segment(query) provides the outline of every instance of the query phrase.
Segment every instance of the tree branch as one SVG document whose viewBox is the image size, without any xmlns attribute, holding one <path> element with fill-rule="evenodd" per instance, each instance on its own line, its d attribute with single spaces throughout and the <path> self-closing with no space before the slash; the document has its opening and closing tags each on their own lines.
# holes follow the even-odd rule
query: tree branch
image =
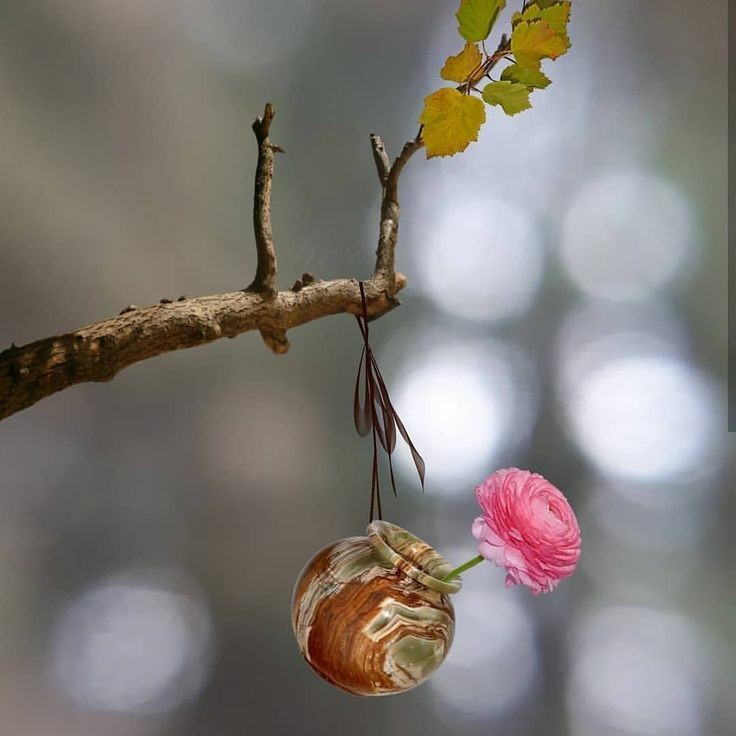
<svg viewBox="0 0 736 736">
<path fill-rule="evenodd" d="M 283 291 L 269 297 L 244 291 L 194 298 L 140 309 L 134 308 L 120 315 L 59 336 L 49 337 L 21 347 L 12 347 L 0 353 L 0 418 L 5 418 L 56 392 L 78 383 L 109 381 L 123 369 L 133 364 L 164 353 L 206 344 L 224 337 L 232 338 L 255 329 L 268 334 L 285 334 L 286 330 L 326 316 L 341 313 L 361 314 L 361 302 L 358 281 L 354 279 L 340 279 L 329 281 L 318 281 L 295 292 Z M 369 315 L 377 317 L 394 308 L 384 282 L 374 276 L 365 283 Z M 398 274 L 393 290 L 399 291 L 406 283 L 406 278 Z"/>
<path fill-rule="evenodd" d="M 277 261 L 271 222 L 271 197 L 274 168 L 274 152 L 284 152 L 281 148 L 272 144 L 269 138 L 270 127 L 275 114 L 273 106 L 267 102 L 263 117 L 257 117 L 252 126 L 258 143 L 258 157 L 255 180 L 253 219 L 257 254 L 257 268 L 255 278 L 247 290 L 270 296 L 276 292 Z"/>
<path fill-rule="evenodd" d="M 271 226 L 270 207 L 274 154 L 281 149 L 270 142 L 269 135 L 275 109 L 267 103 L 264 114 L 252 124 L 259 148 L 254 197 L 254 226 L 258 262 L 254 282 L 244 291 L 160 303 L 146 308 L 128 307 L 119 315 L 62 335 L 49 337 L 20 347 L 14 345 L 0 353 L 0 420 L 7 417 L 54 393 L 79 383 L 109 381 L 126 367 L 161 354 L 206 344 L 223 337 L 233 338 L 248 331 L 259 330 L 267 346 L 278 355 L 289 349 L 287 330 L 317 319 L 338 313 L 362 314 L 359 280 L 353 278 L 321 281 L 305 273 L 289 291 L 276 292 L 277 261 Z M 416 138 L 407 143 L 392 166 L 379 136 L 371 136 L 374 158 L 383 189 L 380 228 L 375 271 L 364 283 L 369 317 L 374 320 L 399 305 L 395 295 L 406 285 L 406 278 L 393 270 L 399 220 L 398 181 L 402 170 L 413 154 L 422 147 L 421 130 Z"/>
</svg>

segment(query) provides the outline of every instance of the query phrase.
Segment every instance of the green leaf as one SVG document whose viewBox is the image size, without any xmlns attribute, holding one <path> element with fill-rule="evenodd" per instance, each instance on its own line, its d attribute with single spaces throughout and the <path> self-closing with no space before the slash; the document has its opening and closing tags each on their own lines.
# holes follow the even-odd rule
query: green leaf
<svg viewBox="0 0 736 736">
<path fill-rule="evenodd" d="M 500 12 L 505 6 L 507 0 L 461 0 L 460 8 L 455 14 L 459 22 L 458 30 L 465 40 L 472 43 L 486 40 Z"/>
<path fill-rule="evenodd" d="M 485 109 L 482 101 L 478 98 L 447 87 L 438 90 L 424 99 L 425 106 L 418 120 L 423 127 L 422 134 L 428 158 L 436 156 L 450 156 L 465 150 L 471 142 L 476 140 L 481 126 L 485 121 Z"/>
<path fill-rule="evenodd" d="M 501 80 L 521 83 L 529 88 L 543 89 L 550 85 L 551 81 L 543 72 L 532 69 L 522 67 L 517 64 L 513 64 L 504 69 L 501 75 Z"/>
<path fill-rule="evenodd" d="M 457 55 L 448 57 L 439 75 L 444 79 L 461 83 L 465 82 L 473 72 L 477 70 L 483 72 L 480 69 L 482 59 L 482 55 L 476 44 L 467 43 L 462 51 Z"/>
<path fill-rule="evenodd" d="M 482 94 L 483 98 L 488 104 L 501 106 L 507 115 L 514 115 L 532 107 L 529 99 L 530 91 L 524 84 L 507 81 L 502 81 L 498 82 L 492 82 L 485 87 Z"/>
<path fill-rule="evenodd" d="M 540 70 L 542 58 L 556 58 L 565 53 L 567 47 L 563 39 L 544 21 L 536 21 L 529 23 L 523 20 L 513 30 L 511 40 L 511 49 L 517 64 L 528 69 Z"/>
</svg>

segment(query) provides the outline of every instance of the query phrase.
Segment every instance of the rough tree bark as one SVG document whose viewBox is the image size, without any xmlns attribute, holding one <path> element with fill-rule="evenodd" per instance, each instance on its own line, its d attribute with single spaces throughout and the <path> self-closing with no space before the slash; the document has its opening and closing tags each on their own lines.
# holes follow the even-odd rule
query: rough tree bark
<svg viewBox="0 0 736 736">
<path fill-rule="evenodd" d="M 161 303 L 145 308 L 127 307 L 119 315 L 61 335 L 49 337 L 20 347 L 14 345 L 0 353 L 0 419 L 5 418 L 56 392 L 79 383 L 109 381 L 124 368 L 160 354 L 205 344 L 223 337 L 233 338 L 250 330 L 258 330 L 267 346 L 279 355 L 290 348 L 286 334 L 289 329 L 332 314 L 361 312 L 361 298 L 358 279 L 350 278 L 322 281 L 304 273 L 289 291 L 276 291 L 277 261 L 271 225 L 271 191 L 275 153 L 283 150 L 271 142 L 269 135 L 275 110 L 267 103 L 263 116 L 256 119 L 253 128 L 259 148 L 254 197 L 254 224 L 257 259 L 256 273 L 252 284 L 242 291 Z M 399 219 L 398 184 L 401 171 L 413 154 L 423 146 L 420 130 L 416 138 L 407 142 L 392 165 L 380 136 L 371 135 L 371 144 L 382 192 L 379 238 L 374 272 L 364 283 L 369 316 L 376 319 L 397 305 L 396 293 L 404 287 L 406 279 L 394 269 Z"/>
</svg>

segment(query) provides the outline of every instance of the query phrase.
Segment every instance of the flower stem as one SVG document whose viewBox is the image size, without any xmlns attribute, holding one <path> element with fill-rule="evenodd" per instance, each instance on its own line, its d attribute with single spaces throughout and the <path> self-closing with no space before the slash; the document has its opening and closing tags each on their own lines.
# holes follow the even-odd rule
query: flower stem
<svg viewBox="0 0 736 736">
<path fill-rule="evenodd" d="M 445 581 L 447 581 L 457 577 L 467 570 L 483 562 L 485 558 L 480 555 L 478 555 L 465 563 L 454 569 L 442 579 Z"/>
</svg>

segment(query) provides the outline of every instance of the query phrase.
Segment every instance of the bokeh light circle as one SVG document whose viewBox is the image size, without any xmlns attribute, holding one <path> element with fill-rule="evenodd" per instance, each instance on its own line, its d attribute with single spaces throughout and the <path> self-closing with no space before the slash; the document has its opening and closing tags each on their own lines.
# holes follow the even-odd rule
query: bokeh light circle
<svg viewBox="0 0 736 736">
<path fill-rule="evenodd" d="M 72 600 L 57 617 L 53 630 L 50 667 L 55 685 L 81 707 L 95 710 L 146 714 L 168 712 L 195 695 L 206 681 L 212 657 L 212 632 L 208 608 L 196 587 L 180 576 L 125 573 L 101 580 Z"/>
<path fill-rule="evenodd" d="M 668 282 L 682 267 L 693 248 L 694 226 L 690 203 L 668 180 L 651 173 L 631 171 L 607 174 L 585 186 L 571 204 L 564 220 L 561 243 L 561 253 L 564 266 L 572 281 L 589 296 L 617 301 L 637 300 L 648 296 Z"/>
<path fill-rule="evenodd" d="M 544 269 L 544 255 L 541 238 L 528 212 L 521 207 L 501 201 L 478 197 L 454 199 L 446 194 L 442 203 L 426 213 L 418 241 L 421 247 L 416 259 L 416 271 L 420 288 L 442 309 L 451 315 L 474 321 L 494 321 L 517 317 L 528 311 L 540 286 Z"/>
<path fill-rule="evenodd" d="M 582 450 L 601 472 L 614 478 L 651 482 L 682 478 L 683 474 L 697 474 L 698 469 L 710 456 L 718 429 L 718 400 L 713 388 L 697 369 L 674 357 L 643 355 L 623 352 L 594 367 L 570 391 L 566 404 L 568 420 L 573 436 Z"/>
<path fill-rule="evenodd" d="M 391 380 L 395 405 L 414 442 L 427 463 L 427 491 L 438 494 L 467 493 L 468 484 L 477 483 L 494 465 L 501 453 L 517 446 L 528 438 L 534 421 L 536 405 L 530 369 L 525 356 L 515 349 L 496 343 L 455 340 L 446 335 L 437 337 L 437 342 L 410 350 L 411 359 L 405 361 L 397 376 Z M 397 466 L 403 474 L 413 478 L 415 472 L 410 454 L 400 443 L 397 449 Z"/>
</svg>

